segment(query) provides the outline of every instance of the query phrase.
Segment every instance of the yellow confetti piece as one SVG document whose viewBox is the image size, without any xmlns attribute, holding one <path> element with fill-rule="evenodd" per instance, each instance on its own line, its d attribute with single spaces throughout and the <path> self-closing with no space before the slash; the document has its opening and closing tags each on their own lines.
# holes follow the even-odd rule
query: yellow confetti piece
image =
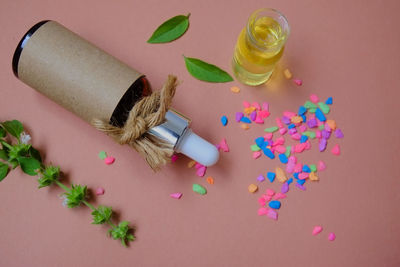
<svg viewBox="0 0 400 267">
<path fill-rule="evenodd" d="M 319 179 L 319 178 L 316 174 L 315 172 L 311 172 L 309 175 L 309 179 L 313 181 L 318 181 Z"/>
<path fill-rule="evenodd" d="M 286 182 L 288 179 L 285 173 L 280 167 L 276 167 L 275 171 L 277 180 L 282 183 Z"/>
<path fill-rule="evenodd" d="M 244 113 L 248 115 L 254 111 L 256 110 L 256 108 L 252 106 L 253 107 L 249 107 L 244 109 Z"/>
<path fill-rule="evenodd" d="M 240 127 L 245 130 L 248 130 L 250 128 L 248 124 L 241 124 Z"/>
<path fill-rule="evenodd" d="M 197 162 L 193 160 L 191 161 L 187 164 L 188 169 L 189 168 L 192 168 L 196 163 Z"/>
<path fill-rule="evenodd" d="M 234 86 L 230 88 L 231 92 L 235 93 L 239 93 L 240 92 L 240 88 L 236 86 Z"/>
<path fill-rule="evenodd" d="M 291 122 L 297 124 L 297 123 L 301 123 L 303 121 L 302 117 L 298 116 L 294 116 L 291 118 Z"/>
<path fill-rule="evenodd" d="M 248 187 L 248 191 L 251 193 L 255 193 L 258 189 L 257 185 L 253 184 L 250 184 Z"/>
<path fill-rule="evenodd" d="M 292 78 L 292 74 L 289 69 L 285 69 L 283 72 L 286 79 L 291 79 Z"/>
</svg>

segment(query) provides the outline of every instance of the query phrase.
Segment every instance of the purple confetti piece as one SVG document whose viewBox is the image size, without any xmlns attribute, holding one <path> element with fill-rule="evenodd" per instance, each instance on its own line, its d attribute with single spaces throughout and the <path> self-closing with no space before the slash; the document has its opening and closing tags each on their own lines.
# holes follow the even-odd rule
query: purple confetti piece
<svg viewBox="0 0 400 267">
<path fill-rule="evenodd" d="M 272 219 L 277 220 L 278 218 L 278 214 L 275 210 L 271 209 L 269 209 L 267 213 L 267 217 L 271 218 Z"/>
<path fill-rule="evenodd" d="M 257 111 L 253 111 L 250 115 L 250 117 L 252 121 L 256 121 L 255 120 L 257 116 Z"/>
<path fill-rule="evenodd" d="M 324 131 L 323 129 L 321 133 L 322 137 L 322 138 L 327 139 L 331 138 L 330 137 L 330 132 L 329 132 L 324 129 Z"/>
<path fill-rule="evenodd" d="M 320 138 L 319 145 L 319 151 L 321 152 L 325 150 L 327 145 L 327 140 L 323 138 L 321 140 Z"/>
<path fill-rule="evenodd" d="M 281 188 L 281 193 L 287 193 L 289 190 L 289 186 L 288 182 L 287 182 L 283 183 L 283 184 Z"/>
<path fill-rule="evenodd" d="M 296 186 L 300 189 L 304 191 L 307 189 L 304 187 L 304 186 L 297 183 L 296 182 Z"/>
<path fill-rule="evenodd" d="M 339 128 L 335 130 L 335 134 L 336 138 L 343 138 L 344 136 L 343 132 L 342 132 Z"/>
<path fill-rule="evenodd" d="M 309 128 L 314 128 L 316 127 L 318 123 L 316 119 L 314 118 L 315 119 L 311 119 L 307 121 L 307 124 Z"/>
<path fill-rule="evenodd" d="M 259 175 L 257 178 L 258 181 L 261 182 L 265 181 L 265 179 L 263 175 Z"/>
<path fill-rule="evenodd" d="M 331 132 L 332 130 L 328 124 L 326 123 L 325 122 L 324 128 L 326 131 Z"/>
<path fill-rule="evenodd" d="M 236 121 L 239 122 L 240 122 L 240 121 L 244 115 L 242 112 L 237 112 L 235 116 Z"/>
<path fill-rule="evenodd" d="M 289 118 L 285 116 L 284 115 L 281 119 L 283 123 L 287 125 L 291 124 L 291 122 L 290 118 Z"/>
</svg>

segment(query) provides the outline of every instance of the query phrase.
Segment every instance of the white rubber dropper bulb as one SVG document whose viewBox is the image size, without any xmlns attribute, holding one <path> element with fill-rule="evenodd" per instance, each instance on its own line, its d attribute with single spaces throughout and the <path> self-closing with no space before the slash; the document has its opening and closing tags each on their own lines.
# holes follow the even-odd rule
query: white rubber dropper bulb
<svg viewBox="0 0 400 267">
<path fill-rule="evenodd" d="M 190 158 L 201 164 L 205 166 L 209 166 L 213 165 L 218 161 L 219 157 L 219 152 L 217 148 L 213 145 L 191 131 L 191 129 L 187 129 L 184 135 L 180 137 L 179 143 L 177 148 L 177 152 L 184 154 Z"/>
</svg>

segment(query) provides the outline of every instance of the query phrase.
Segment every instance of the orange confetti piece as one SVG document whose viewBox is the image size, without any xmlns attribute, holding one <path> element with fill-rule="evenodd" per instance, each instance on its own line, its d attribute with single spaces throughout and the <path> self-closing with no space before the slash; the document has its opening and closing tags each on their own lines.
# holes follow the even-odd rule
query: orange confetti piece
<svg viewBox="0 0 400 267">
<path fill-rule="evenodd" d="M 192 168 L 196 163 L 197 162 L 193 160 L 191 161 L 187 164 L 188 169 L 189 168 Z"/>
<path fill-rule="evenodd" d="M 246 124 L 241 124 L 240 127 L 245 130 L 248 130 L 250 127 Z"/>
<path fill-rule="evenodd" d="M 211 177 L 209 177 L 205 180 L 210 184 L 214 184 L 214 180 L 213 177 L 209 176 Z"/>
<path fill-rule="evenodd" d="M 239 93 L 240 92 L 240 88 L 236 86 L 234 86 L 230 88 L 231 92 L 235 93 Z"/>
</svg>

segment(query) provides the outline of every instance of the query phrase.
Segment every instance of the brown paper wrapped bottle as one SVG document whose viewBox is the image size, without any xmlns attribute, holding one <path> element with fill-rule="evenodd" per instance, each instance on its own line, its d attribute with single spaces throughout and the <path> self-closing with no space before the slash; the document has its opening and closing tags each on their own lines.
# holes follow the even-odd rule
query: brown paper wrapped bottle
<svg viewBox="0 0 400 267">
<path fill-rule="evenodd" d="M 33 26 L 24 36 L 18 45 L 14 54 L 12 65 L 14 73 L 20 80 L 74 113 L 89 123 L 94 119 L 108 120 L 111 125 L 123 127 L 132 108 L 141 98 L 150 94 L 151 90 L 149 84 L 144 75 L 133 69 L 124 63 L 100 49 L 55 21 L 42 21 Z M 218 159 L 218 152 L 214 146 L 192 132 L 189 126 L 190 121 L 179 113 L 170 109 L 165 116 L 165 122 L 148 130 L 151 135 L 166 141 L 172 145 L 175 151 L 183 153 L 206 166 L 214 164 Z"/>
</svg>

